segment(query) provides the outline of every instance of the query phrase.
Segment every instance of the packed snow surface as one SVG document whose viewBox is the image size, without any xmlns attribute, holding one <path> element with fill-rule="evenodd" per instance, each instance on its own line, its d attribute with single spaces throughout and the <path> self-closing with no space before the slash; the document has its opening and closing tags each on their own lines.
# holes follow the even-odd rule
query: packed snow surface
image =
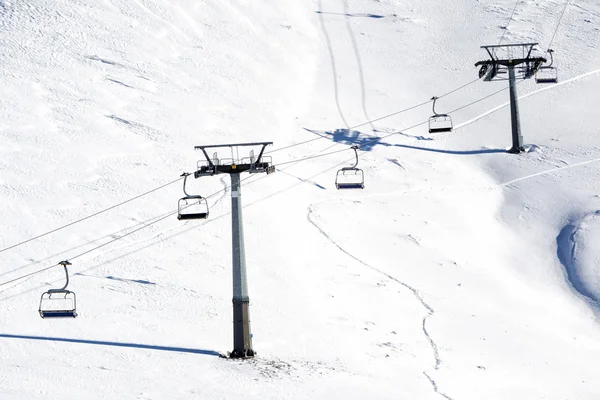
<svg viewBox="0 0 600 400">
<path fill-rule="evenodd" d="M 0 399 L 402 399 L 507 399 L 590 400 L 600 398 L 599 268 L 600 142 L 598 113 L 600 86 L 600 5 L 597 1 L 431 0 L 194 1 L 190 0 L 0 0 L 0 216 L 2 231 L 0 238 Z M 190 179 L 187 191 L 207 197 L 211 215 L 204 221 L 177 221 L 177 201 L 183 196 L 181 172 L 194 172 L 203 156 L 194 145 L 273 141 L 266 151 L 277 168 L 276 174 L 244 175 L 241 189 L 254 357 L 245 361 L 220 357 L 232 349 L 231 218 L 230 181 L 227 175 Z M 533 79 L 518 81 L 519 109 L 527 153 L 509 154 L 511 132 L 508 83 L 479 81 L 474 63 L 488 58 L 481 45 L 537 42 L 538 57 L 551 45 L 560 81 L 543 86 Z M 69 289 L 77 294 L 77 319 L 41 319 L 37 311 L 42 292 L 64 286 L 64 272 L 53 264 L 71 259 Z M 365 189 L 339 191 L 334 185 L 337 169 L 354 164 L 353 145 L 360 145 L 358 166 L 365 172 Z M 430 97 L 437 95 L 436 112 L 451 114 L 455 129 L 449 133 L 429 134 Z M 225 148 L 217 150 L 221 159 L 249 156 Z"/>
</svg>

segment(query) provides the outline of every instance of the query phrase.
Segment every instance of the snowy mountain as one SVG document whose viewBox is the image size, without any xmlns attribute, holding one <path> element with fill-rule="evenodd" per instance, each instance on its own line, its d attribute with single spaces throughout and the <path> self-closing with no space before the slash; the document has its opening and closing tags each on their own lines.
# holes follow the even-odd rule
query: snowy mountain
<svg viewBox="0 0 600 400">
<path fill-rule="evenodd" d="M 598 318 L 600 252 L 594 247 L 600 236 L 600 142 L 597 113 L 600 85 L 600 4 L 592 0 L 560 1 L 467 0 L 402 2 L 398 0 L 261 1 L 121 0 L 90 1 L 0 0 L 0 216 L 3 228 L 0 237 L 0 399 L 84 398 L 153 399 L 599 399 L 600 333 Z M 181 172 L 194 172 L 203 156 L 194 145 L 273 141 L 267 150 L 278 172 L 243 177 L 242 194 L 251 324 L 256 358 L 241 360 L 220 357 L 232 349 L 231 202 L 227 175 L 191 179 L 188 190 L 208 198 L 210 217 L 204 221 L 177 221 L 177 201 L 183 196 Z M 527 153 L 512 154 L 508 83 L 479 80 L 475 63 L 488 57 L 481 45 L 537 42 L 537 56 L 552 47 L 559 83 L 542 85 L 531 79 L 518 81 L 519 109 Z M 37 311 L 42 292 L 65 285 L 61 260 L 71 260 L 69 289 L 77 294 L 77 319 L 41 319 Z M 354 163 L 353 145 L 360 145 L 359 166 L 365 173 L 365 190 L 335 190 L 336 170 Z M 427 127 L 435 95 L 437 112 L 451 115 L 454 131 L 430 135 Z"/>
</svg>

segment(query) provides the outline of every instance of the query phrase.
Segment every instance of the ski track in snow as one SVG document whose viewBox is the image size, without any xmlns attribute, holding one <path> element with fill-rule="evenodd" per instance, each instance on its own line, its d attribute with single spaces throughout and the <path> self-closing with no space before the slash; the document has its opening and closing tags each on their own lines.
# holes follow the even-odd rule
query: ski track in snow
<svg viewBox="0 0 600 400">
<path fill-rule="evenodd" d="M 439 353 L 439 348 L 427 330 L 426 325 L 428 318 L 432 317 L 435 313 L 434 309 L 424 300 L 417 289 L 393 276 L 369 264 L 355 256 L 345 249 L 328 235 L 311 217 L 316 204 L 311 204 L 308 208 L 307 219 L 321 234 L 342 252 L 362 265 L 378 273 L 399 284 L 410 291 L 422 306 L 426 309 L 427 313 L 422 320 L 422 330 L 432 349 L 435 362 L 434 365 L 434 370 L 438 370 L 442 362 Z M 436 382 L 424 371 L 423 373 L 429 380 L 435 392 L 448 399 L 452 400 L 451 398 L 439 391 Z M 320 202 L 322 203 L 327 201 L 338 200 L 336 199 L 330 199 Z"/>
<path fill-rule="evenodd" d="M 423 374 L 430 382 L 435 392 L 437 393 L 448 400 L 453 400 L 452 398 L 442 392 L 440 392 L 436 383 L 424 370 Z"/>
<path fill-rule="evenodd" d="M 342 110 L 340 103 L 339 94 L 338 75 L 331 39 L 328 33 L 323 15 L 322 0 L 319 0 L 318 6 L 319 12 L 319 19 L 324 36 L 327 44 L 330 60 L 332 71 L 333 78 L 334 92 L 335 101 L 339 115 L 343 122 L 346 128 L 351 128 L 347 121 Z"/>
<path fill-rule="evenodd" d="M 36 148 L 42 148 L 52 155 L 64 150 L 75 155 L 81 153 L 77 143 L 93 148 L 100 145 L 98 150 L 114 157 L 114 152 L 121 152 L 122 157 L 137 158 L 126 154 L 142 150 L 145 142 L 155 151 L 146 157 L 163 163 L 164 167 L 146 166 L 151 173 L 163 172 L 181 160 L 174 161 L 163 151 L 167 145 L 175 154 L 175 140 L 187 143 L 195 134 L 186 133 L 187 126 L 194 126 L 212 140 L 230 139 L 229 132 L 263 129 L 265 120 L 274 128 L 264 132 L 275 140 L 291 140 L 296 132 L 287 129 L 294 123 L 274 123 L 275 114 L 284 109 L 293 111 L 281 119 L 294 117 L 307 126 L 318 126 L 349 121 L 360 115 L 360 105 L 367 121 L 367 96 L 371 111 L 394 107 L 397 100 L 409 101 L 441 83 L 437 73 L 443 68 L 458 76 L 462 73 L 456 66 L 464 62 L 479 43 L 465 43 L 465 30 L 470 37 L 495 40 L 506 33 L 505 42 L 535 37 L 548 38 L 554 27 L 555 20 L 564 3 L 556 1 L 520 3 L 514 17 L 506 24 L 506 18 L 513 8 L 514 0 L 495 1 L 489 5 L 473 0 L 472 7 L 462 8 L 460 2 L 452 5 L 458 11 L 469 11 L 465 16 L 438 12 L 448 5 L 432 2 L 418 2 L 410 4 L 395 2 L 337 0 L 333 2 L 318 1 L 318 8 L 344 5 L 345 16 L 325 25 L 332 17 L 314 16 L 315 3 L 299 6 L 297 11 L 306 11 L 306 17 L 292 15 L 293 0 L 274 11 L 268 2 L 246 2 L 230 5 L 224 12 L 217 1 L 182 2 L 180 6 L 164 0 L 105 1 L 99 2 L 64 2 L 0 0 L 0 31 L 5 31 L 5 54 L 0 56 L 7 66 L 0 73 L 8 88 L 2 110 L 16 109 L 0 122 L 1 133 L 11 142 L 5 147 L 0 168 L 0 181 L 11 194 L 6 196 L 4 204 L 15 210 L 10 212 L 5 227 L 16 226 L 7 235 L 26 232 L 43 227 L 43 221 L 36 225 L 28 220 L 29 208 L 41 215 L 50 210 L 50 215 L 71 216 L 61 207 L 82 207 L 79 202 L 97 194 L 84 191 L 79 187 L 91 188 L 106 192 L 101 201 L 105 202 L 114 197 L 114 191 L 136 192 L 145 178 L 131 179 L 120 170 L 125 164 L 117 162 L 108 169 L 99 169 L 104 161 L 101 157 L 91 157 L 91 165 L 80 175 L 65 175 L 56 185 L 67 197 L 57 200 L 59 207 L 52 207 L 52 190 L 44 184 L 39 185 L 36 176 L 29 185 L 17 183 L 31 177 L 24 171 L 47 171 L 49 185 L 55 186 L 56 178 L 70 169 L 53 169 L 54 157 L 41 158 L 45 163 L 35 163 Z M 438 313 L 435 320 L 428 320 L 437 313 L 426 301 L 432 294 L 424 293 L 386 273 L 383 265 L 372 260 L 370 255 L 356 252 L 350 243 L 337 238 L 335 229 L 330 230 L 331 238 L 324 229 L 336 228 L 320 219 L 324 209 L 316 199 L 281 206 L 302 212 L 309 202 L 307 219 L 336 249 L 324 242 L 331 251 L 333 261 L 338 250 L 358 263 L 357 268 L 366 268 L 395 282 L 412 293 L 426 311 L 408 301 L 414 335 L 410 338 L 418 342 L 418 360 L 421 366 L 416 368 L 417 386 L 398 388 L 394 379 L 389 380 L 389 389 L 374 369 L 365 374 L 344 371 L 340 376 L 340 368 L 313 362 L 310 353 L 307 359 L 269 360 L 259 358 L 249 361 L 230 361 L 210 364 L 197 359 L 191 361 L 176 354 L 155 359 L 149 352 L 138 355 L 136 351 L 83 350 L 52 343 L 37 345 L 30 339 L 39 334 L 58 336 L 114 335 L 110 328 L 120 329 L 118 335 L 128 336 L 141 342 L 160 343 L 164 338 L 183 343 L 221 343 L 220 328 L 205 321 L 198 314 L 216 312 L 214 304 L 204 304 L 198 309 L 188 308 L 188 304 L 173 302 L 171 296 L 156 309 L 146 310 L 149 306 L 159 305 L 160 296 L 150 296 L 144 286 L 132 286 L 133 290 L 120 292 L 131 295 L 136 299 L 112 299 L 109 291 L 119 289 L 110 284 L 96 292 L 102 294 L 102 309 L 132 307 L 131 311 L 103 320 L 98 317 L 77 320 L 76 324 L 37 325 L 22 308 L 28 299 L 12 302 L 6 301 L 23 293 L 4 298 L 7 316 L 15 329 L 33 329 L 37 335 L 14 335 L 13 344 L 1 342 L 0 353 L 5 361 L 1 374 L 6 382 L 0 382 L 0 398 L 41 398 L 49 394 L 75 396 L 86 391 L 93 397 L 180 398 L 185 399 L 199 396 L 209 399 L 245 397 L 249 399 L 284 398 L 380 398 L 389 393 L 389 398 L 451 398 L 440 390 L 438 383 L 456 397 L 551 399 L 580 398 L 596 398 L 597 390 L 593 381 L 593 371 L 597 369 L 597 334 L 585 322 L 587 315 L 573 317 L 573 325 L 561 323 L 561 319 L 576 314 L 570 309 L 552 311 L 552 315 L 540 315 L 537 323 L 529 318 L 522 320 L 518 317 L 533 309 L 524 304 L 513 307 L 506 305 L 503 309 L 507 329 L 527 328 L 517 339 L 533 352 L 515 353 L 515 358 L 508 360 L 512 347 L 497 347 L 507 342 L 495 342 L 498 352 L 489 344 L 478 348 L 476 342 L 460 340 L 475 328 L 482 328 L 482 335 L 487 332 L 475 322 L 460 327 L 464 332 L 439 331 L 440 348 L 427 329 L 429 323 L 441 324 L 448 316 L 439 303 L 433 301 Z M 183 240 L 169 253 L 161 248 L 151 249 L 156 245 L 189 232 L 210 234 L 215 220 L 224 221 L 230 214 L 227 204 L 220 205 L 208 221 L 200 223 L 174 223 L 174 206 L 178 197 L 165 199 L 173 217 L 151 227 L 141 235 L 137 232 L 119 242 L 85 256 L 87 264 L 73 275 L 98 268 L 126 273 L 131 266 L 113 262 L 125 258 L 136 253 L 147 252 L 130 272 L 136 274 L 165 259 L 191 260 L 197 250 Z M 568 180 L 587 169 L 589 174 L 580 182 L 594 194 L 598 192 L 591 168 L 573 169 L 600 161 L 591 151 L 597 151 L 597 139 L 572 135 L 586 143 L 581 145 L 591 150 L 584 154 L 588 161 L 567 161 L 548 159 L 556 163 L 539 173 L 540 165 L 528 166 L 537 169 L 518 170 L 519 162 L 509 166 L 497 185 L 464 186 L 465 181 L 427 183 L 432 170 L 404 170 L 419 187 L 383 193 L 372 193 L 359 198 L 368 198 L 425 191 L 501 190 L 517 184 L 525 189 L 541 176 L 554 173 L 558 184 L 568 186 Z M 597 217 L 588 213 L 600 207 L 593 203 L 575 210 L 579 188 L 574 186 L 573 201 L 555 212 L 562 219 L 566 212 L 576 216 L 566 227 L 563 219 L 556 225 L 553 216 L 526 211 L 543 220 L 537 227 L 543 236 L 550 231 L 550 238 L 555 239 L 564 268 L 582 268 L 581 273 L 600 294 L 600 286 L 597 282 L 598 268 L 594 262 L 594 234 L 600 233 Z M 79 254 L 122 237 L 169 214 L 147 219 L 148 213 L 135 212 L 114 223 L 107 218 L 107 225 L 92 237 L 88 236 L 95 226 L 86 224 L 75 233 L 82 235 L 74 240 L 65 234 L 64 240 L 50 241 L 19 257 L 28 264 L 17 269 L 21 271 L 62 254 Z M 591 11 L 597 5 L 590 0 L 583 0 L 582 5 L 572 4 L 579 15 L 563 25 L 558 35 L 557 45 L 570 55 L 571 65 L 561 64 L 562 70 L 585 71 L 591 68 L 576 69 L 596 54 L 579 51 L 586 46 L 593 50 L 598 42 L 591 32 L 600 13 Z M 321 74 L 326 88 L 315 88 L 314 92 L 300 91 L 292 85 L 286 89 L 274 79 L 271 87 L 265 84 L 282 70 L 281 82 L 289 75 L 296 76 L 304 66 L 292 68 L 277 58 L 282 54 L 294 61 L 292 54 L 301 55 L 310 61 L 310 56 L 322 62 L 312 75 Z M 464 367 L 472 364 L 468 354 L 472 348 L 493 367 L 488 369 L 488 376 L 479 380 Z M 246 205 L 248 207 L 300 185 L 305 185 L 312 197 L 309 179 L 295 178 L 299 182 L 284 188 L 266 185 L 270 194 Z M 495 108 L 483 107 L 465 116 L 467 121 L 454 128 L 460 129 L 506 107 L 507 103 Z M 555 116 L 567 122 L 556 125 L 558 131 L 578 122 L 591 131 L 594 124 L 576 116 L 562 111 Z M 296 99 L 278 108 L 261 103 L 283 89 Z M 107 170 L 119 178 L 112 186 L 102 186 L 106 181 L 88 183 L 87 179 L 96 173 L 100 175 Z M 379 21 L 390 24 L 385 30 L 364 25 L 355 16 L 378 17 L 391 16 Z M 555 88 L 600 71 L 596 70 L 520 96 L 521 99 Z M 312 102 L 317 98 L 318 113 L 308 117 L 297 109 L 298 104 Z M 565 294 L 561 288 L 548 293 L 562 303 L 569 303 L 572 292 Z M 428 58 L 418 59 L 418 66 L 396 54 L 432 55 Z M 211 204 L 211 209 L 228 197 L 228 182 L 223 178 L 224 191 Z M 323 28 L 322 51 L 316 52 L 315 38 L 319 30 L 319 20 Z M 187 291 L 185 278 L 175 277 L 172 281 L 174 289 Z M 403 76 L 409 76 L 424 87 L 412 91 Z M 246 49 L 248 36 L 258 42 L 269 37 L 260 47 Z M 449 61 L 447 65 L 431 64 L 432 59 L 441 55 Z M 83 285 L 81 290 L 89 292 L 88 301 L 99 298 L 90 291 L 96 287 Z M 271 352 L 276 353 L 286 343 L 272 341 Z M 373 169 L 388 167 L 375 155 L 366 162 L 381 162 Z M 64 21 L 68 29 L 56 30 L 51 22 Z M 109 132 L 116 137 L 98 135 L 90 126 L 99 122 L 98 133 Z M 48 139 L 62 140 L 60 133 L 70 136 L 63 146 Z M 191 331 L 192 339 L 186 334 L 192 318 L 198 329 Z M 277 29 L 264 29 L 274 22 L 274 26 L 285 26 L 284 35 Z M 176 305 L 176 312 L 163 313 L 165 305 Z M 191 117 L 196 114 L 209 119 L 206 125 Z M 408 279 L 414 285 L 423 288 L 423 280 Z M 474 29 L 483 20 L 490 30 Z M 348 252 L 345 248 L 375 264 L 371 265 Z M 268 380 L 279 376 L 287 379 L 273 384 Z M 592 92 L 586 99 L 591 108 L 595 100 Z M 517 365 L 515 361 L 531 360 L 530 366 Z M 201 280 L 189 279 L 203 289 L 207 288 Z M 521 293 L 517 288 L 511 294 L 527 296 L 526 287 Z M 317 235 L 313 228 L 305 225 L 305 233 Z M 137 280 L 108 277 L 114 281 L 133 282 Z M 559 340 L 543 336 L 547 330 L 552 332 Z M 541 198 L 532 193 L 528 201 L 534 203 Z M 159 281 L 154 289 L 164 289 L 166 281 Z M 402 295 L 411 296 L 403 289 L 398 289 L 395 296 Z M 275 289 L 285 294 L 285 281 Z M 505 31 L 499 31 L 496 22 L 507 25 Z M 532 268 L 546 266 L 532 259 Z M 568 345 L 571 336 L 577 336 L 576 345 Z M 434 77 L 422 71 L 430 68 L 436 72 Z M 413 151 L 406 160 L 415 160 L 418 153 Z M 54 253 L 61 248 L 69 249 L 44 258 L 44 254 Z M 301 159 L 301 153 L 290 152 L 290 157 Z M 33 165 L 21 160 L 22 154 L 28 156 Z M 394 7 L 384 13 L 374 7 Z M 29 338 L 22 346 L 15 339 Z M 569 360 L 561 361 L 562 353 L 569 354 Z M 323 200 L 341 204 L 340 198 Z M 184 329 L 170 330 L 178 322 Z M 254 136 L 242 134 L 243 139 L 254 140 Z M 451 47 L 444 37 L 454 40 L 459 35 Z M 480 121 L 484 128 L 492 128 L 486 121 Z M 556 249 L 542 249 L 554 256 Z M 422 370 L 429 384 L 417 374 Z M 177 105 L 171 114 L 168 107 L 172 103 Z M 472 87 L 472 95 L 484 94 Z M 556 226 L 564 227 L 556 238 Z M 410 15 L 401 18 L 391 11 Z M 435 364 L 430 358 L 428 346 L 433 353 Z M 387 96 L 393 91 L 402 93 L 392 97 Z M 546 112 L 541 104 L 534 110 Z M 139 365 L 132 371 L 127 369 L 129 365 Z M 585 25 L 589 34 L 580 34 Z M 202 74 L 213 77 L 209 79 L 200 79 Z M 583 100 L 572 97 L 564 102 Z M 137 77 L 151 82 L 141 84 Z M 200 112 L 190 106 L 198 103 Z M 280 239 L 276 230 L 274 245 Z M 482 306 L 482 312 L 495 309 Z M 301 83 L 312 83 L 306 76 Z M 56 368 L 45 368 L 49 361 Z M 388 159 L 398 167 L 404 168 L 401 164 Z M 48 130 L 43 136 L 34 132 Z M 322 380 L 323 369 L 329 376 Z M 377 77 L 390 78 L 385 83 Z M 216 264 L 223 258 L 216 254 Z M 586 192 L 579 197 L 592 197 Z M 383 182 L 390 183 L 388 174 Z M 85 160 L 75 160 L 80 166 Z M 206 297 L 195 292 L 194 297 Z M 462 227 L 461 222 L 456 220 L 457 227 Z M 587 15 L 581 15 L 580 10 L 585 10 Z M 512 374 L 514 379 L 503 379 Z M 348 378 L 347 383 L 337 378 Z M 77 10 L 69 13 L 67 7 Z M 507 200 L 507 206 L 516 205 Z M 502 293 L 488 292 L 490 296 Z M 190 311 L 187 318 L 182 312 Z M 379 65 L 389 63 L 385 69 Z M 170 321 L 171 313 L 177 317 Z M 274 328 L 272 336 L 279 334 Z M 444 362 L 439 354 L 443 350 Z M 574 282 L 570 283 L 581 293 Z M 404 395 L 396 392 L 405 389 Z M 294 49 L 286 55 L 287 48 Z M 327 192 L 317 192 L 327 197 Z M 0 273 L 6 275 L 16 270 Z M 135 329 L 141 324 L 145 329 Z M 309 34 L 307 27 L 315 31 Z M 34 281 L 27 287 L 36 286 Z M 144 310 L 133 311 L 141 306 Z M 288 99 L 282 95 L 278 100 Z M 182 120 L 184 114 L 191 116 Z M 250 363 L 254 368 L 244 367 Z M 400 135 L 411 136 L 399 131 Z M 126 185 L 120 178 L 126 178 Z M 49 275 L 43 279 L 52 280 Z"/>
<path fill-rule="evenodd" d="M 345 24 L 351 40 L 355 56 L 359 78 L 359 80 L 361 91 L 361 103 L 363 114 L 366 120 L 369 121 L 369 125 L 371 126 L 372 130 L 376 130 L 374 126 L 367 110 L 366 92 L 365 85 L 364 70 L 357 41 L 356 36 L 352 28 L 350 17 L 350 13 L 349 9 L 348 0 L 343 0 L 344 14 Z"/>
</svg>

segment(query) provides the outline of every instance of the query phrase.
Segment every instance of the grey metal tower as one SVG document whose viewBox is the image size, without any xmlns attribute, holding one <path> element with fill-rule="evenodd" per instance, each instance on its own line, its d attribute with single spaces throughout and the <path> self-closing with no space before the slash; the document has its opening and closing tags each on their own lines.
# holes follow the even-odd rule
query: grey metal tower
<svg viewBox="0 0 600 400">
<path fill-rule="evenodd" d="M 482 46 L 480 47 L 486 50 L 490 58 L 489 60 L 479 61 L 474 66 L 480 66 L 479 77 L 484 77 L 485 81 L 509 80 L 510 100 L 512 135 L 512 148 L 507 152 L 516 154 L 524 151 L 522 134 L 521 132 L 518 105 L 518 99 L 516 87 L 516 79 L 528 79 L 535 75 L 540 66 L 548 60 L 542 57 L 532 57 L 532 52 L 537 43 L 525 43 L 523 44 L 491 45 Z M 514 67 L 523 66 L 516 71 Z M 502 53 L 504 57 L 501 58 L 498 53 Z"/>
<path fill-rule="evenodd" d="M 240 358 L 253 357 L 255 353 L 252 346 L 252 339 L 249 314 L 249 298 L 246 267 L 243 228 L 240 174 L 244 172 L 255 173 L 272 173 L 276 169 L 272 165 L 270 157 L 263 155 L 265 147 L 273 142 L 259 142 L 252 143 L 195 146 L 194 148 L 202 151 L 206 159 L 199 162 L 198 169 L 194 174 L 195 178 L 226 173 L 231 176 L 232 221 L 233 296 L 233 328 L 234 348 L 228 355 L 233 358 Z M 228 146 L 231 150 L 231 158 L 218 158 L 216 151 L 211 159 L 205 149 L 214 148 L 223 148 Z M 254 150 L 250 151 L 249 156 L 241 159 L 237 157 L 239 147 L 249 147 L 247 146 L 261 147 L 258 156 L 254 156 Z"/>
</svg>

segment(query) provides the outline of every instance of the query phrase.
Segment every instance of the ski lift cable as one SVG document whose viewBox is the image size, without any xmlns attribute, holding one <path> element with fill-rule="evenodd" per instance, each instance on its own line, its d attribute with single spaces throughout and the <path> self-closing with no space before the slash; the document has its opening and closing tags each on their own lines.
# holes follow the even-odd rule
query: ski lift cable
<svg viewBox="0 0 600 400">
<path fill-rule="evenodd" d="M 351 130 L 382 120 L 411 110 L 425 105 L 431 102 L 431 100 L 429 100 L 410 107 L 390 114 L 377 118 L 373 120 L 369 121 L 363 123 L 349 128 L 349 130 Z"/>
<path fill-rule="evenodd" d="M 178 210 L 167 214 L 141 227 L 112 240 L 71 258 L 72 259 L 78 258 L 82 256 L 123 238 L 139 231 L 178 213 Z M 338 145 L 342 143 L 334 143 L 334 144 L 310 156 L 296 160 L 293 160 L 277 164 L 277 166 L 291 164 L 295 164 L 312 159 L 326 156 L 338 153 L 352 149 L 352 147 L 348 147 L 345 149 L 323 154 L 320 154 L 321 152 Z M 503 88 L 484 97 L 448 112 L 452 113 L 471 106 L 493 96 L 506 90 L 508 88 Z M 2 286 L 36 274 L 57 266 L 61 264 L 56 264 L 54 265 L 40 270 L 0 284 Z M 403 129 L 399 131 L 401 132 L 409 130 L 428 123 L 428 120 L 427 120 Z M 206 197 L 206 199 L 213 197 L 220 193 L 229 189 L 230 185 Z M 400 132 L 394 132 L 382 137 L 381 140 L 397 134 Z M 242 180 L 242 182 L 251 178 L 252 178 L 252 174 Z M 162 186 L 165 186 L 179 181 L 181 178 Z M 260 177 L 262 178 L 255 179 L 252 183 L 253 183 L 265 177 Z M 525 81 L 523 81 L 516 83 L 519 84 Z"/>
<path fill-rule="evenodd" d="M 396 112 L 383 116 L 349 128 L 350 130 L 358 128 L 368 124 L 382 120 L 417 108 L 423 106 L 432 102 L 432 98 L 428 100 L 423 102 Z M 481 79 L 477 78 L 450 91 L 437 97 L 439 99 L 445 97 L 458 91 L 480 80 Z"/>
<path fill-rule="evenodd" d="M 471 106 L 485 100 L 509 89 L 508 87 L 505 87 L 488 95 L 484 97 L 467 104 L 450 111 L 449 113 L 451 113 L 459 111 L 463 109 Z M 525 81 L 523 80 L 518 82 L 517 81 L 517 85 Z"/>
<path fill-rule="evenodd" d="M 182 177 L 162 185 L 158 187 L 148 191 L 129 199 L 107 208 L 96 212 L 92 214 L 46 232 L 31 238 L 12 245 L 2 249 L 0 249 L 0 253 L 17 247 L 30 242 L 51 234 L 89 219 L 111 210 L 147 195 L 180 181 L 182 178 Z"/>
<path fill-rule="evenodd" d="M 491 97 L 504 91 L 508 90 L 508 88 L 503 88 L 488 95 L 484 97 L 462 106 L 448 112 L 447 114 L 450 114 L 456 112 L 480 102 L 485 100 Z M 402 129 L 398 132 L 394 132 L 380 138 L 384 139 L 402 132 L 407 131 L 426 124 L 430 121 L 427 120 L 422 122 L 418 123 L 407 128 Z M 519 84 L 523 82 L 523 81 L 516 83 Z"/>
<path fill-rule="evenodd" d="M 178 210 L 165 214 L 165 215 L 151 222 L 136 229 L 111 240 L 95 247 L 78 254 L 72 257 L 68 258 L 68 260 L 74 260 L 117 241 L 155 224 L 178 213 Z M 28 274 L 23 275 L 19 277 L 0 283 L 0 287 L 29 277 L 48 270 L 61 265 L 62 264 L 58 263 L 48 267 L 38 270 Z M 221 190 L 207 197 L 208 198 L 213 196 L 226 189 Z"/>
<path fill-rule="evenodd" d="M 280 151 L 290 148 L 309 143 L 323 138 L 320 136 L 318 137 L 314 138 L 301 142 L 290 145 L 277 149 L 267 152 L 264 153 L 267 154 L 271 154 Z"/>
<path fill-rule="evenodd" d="M 60 265 L 61 264 L 55 264 L 50 266 L 19 277 L 15 278 L 11 280 L 0 283 L 0 286 L 8 285 L 9 284 L 26 278 L 37 274 L 48 270 Z"/>
<path fill-rule="evenodd" d="M 392 113 L 360 124 L 347 129 L 351 130 L 385 119 L 395 116 L 420 107 L 430 103 L 431 99 L 426 101 Z M 323 135 L 318 137 L 314 138 L 294 144 L 270 151 L 264 154 L 270 154 L 287 149 L 309 143 L 318 140 L 325 138 Z M 478 78 L 460 86 L 442 95 L 438 96 L 438 98 L 442 98 L 454 93 L 480 80 Z"/>
<path fill-rule="evenodd" d="M 111 240 L 68 259 L 73 260 L 98 249 L 130 235 L 143 229 L 151 226 L 158 222 L 177 214 L 179 210 L 174 210 L 156 217 L 150 218 L 143 222 L 139 228 L 119 236 Z M 61 265 L 59 264 L 55 264 L 53 265 L 36 271 L 2 283 L 0 283 L 0 286 L 6 285 L 11 283 L 45 271 L 52 268 Z M 229 186 L 206 197 L 206 199 L 210 198 L 228 189 Z M 22 269 L 24 267 L 20 267 L 13 270 L 12 272 Z M 11 272 L 9 271 L 4 273 Z M 190 207 L 191 205 L 186 207 Z"/>
<path fill-rule="evenodd" d="M 0 276 L 16 272 L 22 269 L 38 265 L 49 260 L 49 259 L 56 258 L 62 255 L 73 251 L 77 249 L 91 245 L 94 243 L 99 242 L 109 237 L 115 237 L 133 228 L 148 224 L 149 222 L 159 218 L 165 215 L 164 212 L 163 214 L 149 218 L 143 221 L 138 222 L 134 225 L 121 229 L 98 238 L 76 246 L 69 249 L 59 251 L 51 255 L 35 260 L 30 263 L 14 269 L 0 273 Z"/>
<path fill-rule="evenodd" d="M 114 242 L 130 235 L 155 224 L 156 223 L 165 219 L 177 213 L 177 211 L 165 215 L 161 218 L 141 227 L 125 234 L 86 251 L 74 256 L 69 258 L 68 260 L 74 260 Z M 55 264 L 50 266 L 16 278 L 0 283 L 0 287 L 29 277 L 48 270 L 58 266 L 62 264 Z"/>
<path fill-rule="evenodd" d="M 450 111 L 446 114 L 450 114 L 468 107 L 487 99 L 508 89 L 509 88 L 503 88 L 484 97 Z M 428 124 L 429 120 L 427 120 L 415 124 L 409 127 L 404 128 L 400 130 L 381 137 L 378 139 L 385 139 L 394 135 L 416 128 L 420 126 Z M 314 154 L 316 155 L 333 147 L 344 143 L 335 143 Z M 453 92 L 450 92 L 438 97 L 438 99 L 451 93 Z M 467 84 L 463 86 L 463 87 L 468 85 L 478 80 L 478 79 Z M 523 82 L 525 81 L 518 81 L 517 85 Z M 311 156 L 306 159 L 314 158 Z M 321 137 L 312 140 L 320 139 Z M 431 100 L 426 103 L 432 102 Z M 329 154 L 334 154 L 332 153 L 326 153 Z M 302 159 L 298 161 L 302 161 Z"/>
<path fill-rule="evenodd" d="M 112 209 L 163 188 L 181 180 L 183 176 L 175 180 L 130 199 L 86 217 L 50 231 L 4 249 L 0 250 L 2 252 L 29 242 L 88 219 L 92 217 Z M 112 240 L 71 258 L 72 259 L 78 258 L 82 256 L 123 238 L 128 236 L 178 213 L 178 210 L 167 214 L 141 227 Z M 352 147 L 337 151 L 321 154 L 319 153 L 342 143 L 336 143 L 310 156 L 296 160 L 289 161 L 276 164 L 279 165 L 296 164 L 308 160 L 334 154 L 352 149 Z M 460 107 L 449 112 L 450 113 L 464 109 L 506 90 L 508 88 L 504 88 L 482 98 Z M 28 277 L 60 265 L 59 263 L 51 266 L 6 282 L 0 284 L 2 286 Z M 447 93 L 438 97 L 439 98 L 446 96 L 479 80 L 479 78 Z M 428 123 L 428 120 L 400 130 L 400 132 L 409 130 Z M 230 185 L 204 198 L 208 199 L 224 191 L 228 190 Z M 404 110 L 405 111 L 421 106 L 430 102 L 430 100 Z M 383 139 L 399 133 L 399 132 L 394 132 L 381 138 Z M 242 182 L 248 179 L 252 178 L 252 174 L 242 180 Z M 310 140 L 312 141 L 323 138 L 322 136 Z M 253 181 L 254 182 L 260 180 L 260 178 Z"/>
<path fill-rule="evenodd" d="M 517 0 L 515 5 L 509 18 L 504 28 L 504 31 L 501 38 L 500 37 L 499 45 L 501 44 L 508 29 L 508 27 L 516 11 L 517 7 L 521 1 L 522 0 Z"/>
<path fill-rule="evenodd" d="M 122 235 L 109 241 L 71 257 L 67 260 L 74 260 L 115 242 L 126 237 L 151 226 L 176 214 L 180 211 L 175 209 L 175 211 L 165 214 L 159 218 L 155 218 L 152 222 L 145 224 L 138 228 Z M 32 272 L 10 280 L 0 283 L 0 287 L 29 277 L 46 271 L 62 264 L 58 263 L 33 272 Z M 351 148 L 341 150 L 325 154 L 315 155 L 300 159 L 277 164 L 278 165 L 283 165 L 291 163 L 299 163 L 304 161 L 337 153 L 351 149 Z M 228 189 L 232 186 L 228 185 L 228 186 L 204 198 L 208 199 L 213 197 Z M 242 180 L 243 181 L 250 179 L 253 175 L 250 175 Z"/>
<path fill-rule="evenodd" d="M 557 32 L 559 28 L 563 17 L 567 8 L 570 3 L 571 0 L 568 0 L 565 4 L 565 5 L 560 16 L 556 27 L 550 41 L 548 46 L 548 50 L 550 50 L 555 37 Z"/>
<path fill-rule="evenodd" d="M 276 166 L 284 165 L 292 163 L 296 163 L 308 160 L 322 157 L 342 152 L 352 149 L 351 147 L 331 152 L 322 154 L 317 154 L 303 158 L 298 160 L 294 160 L 280 163 L 279 162 Z"/>
</svg>

